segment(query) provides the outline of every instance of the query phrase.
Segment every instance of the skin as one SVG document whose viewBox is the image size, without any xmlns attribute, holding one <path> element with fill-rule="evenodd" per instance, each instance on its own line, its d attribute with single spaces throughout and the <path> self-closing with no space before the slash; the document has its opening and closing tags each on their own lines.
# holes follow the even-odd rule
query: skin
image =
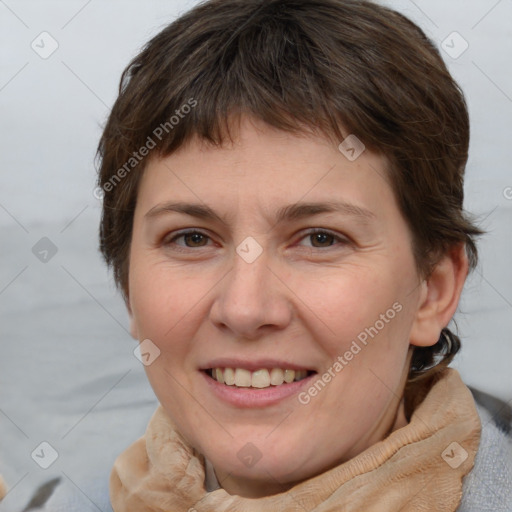
<svg viewBox="0 0 512 512">
<path fill-rule="evenodd" d="M 462 246 L 445 255 L 426 281 L 419 276 L 412 253 L 411 235 L 386 178 L 386 158 L 367 150 L 352 163 L 330 142 L 321 136 L 288 134 L 249 118 L 243 118 L 232 142 L 216 148 L 195 138 L 168 157 L 151 159 L 140 184 L 130 253 L 129 302 L 132 335 L 139 340 L 150 339 L 162 352 L 146 369 L 151 385 L 165 410 L 191 445 L 211 461 L 221 485 L 230 493 L 248 497 L 272 495 L 350 459 L 407 423 L 401 403 L 412 347 L 433 345 L 454 314 L 467 272 L 467 260 Z M 323 374 L 349 349 L 352 341 L 398 301 L 403 309 L 307 404 L 301 404 L 295 396 L 265 408 L 239 408 L 224 402 L 211 392 L 198 368 L 217 357 L 276 358 L 304 366 Z M 362 218 L 342 212 L 326 213 L 275 223 L 277 209 L 300 202 L 342 201 L 370 211 L 371 217 Z M 168 201 L 207 204 L 221 219 L 204 219 L 177 212 L 153 213 Z M 248 263 L 235 252 L 238 245 L 251 235 L 264 250 L 253 263 Z M 245 466 L 236 454 L 250 441 L 262 456 L 252 467 Z M 178 237 L 182 229 L 197 230 L 205 236 Z M 309 234 L 312 227 L 329 231 L 325 237 Z"/>
</svg>

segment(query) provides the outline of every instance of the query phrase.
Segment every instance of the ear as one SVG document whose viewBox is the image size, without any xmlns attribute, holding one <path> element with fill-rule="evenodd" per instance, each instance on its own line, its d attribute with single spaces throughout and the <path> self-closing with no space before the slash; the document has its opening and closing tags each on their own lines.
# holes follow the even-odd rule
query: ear
<svg viewBox="0 0 512 512">
<path fill-rule="evenodd" d="M 454 247 L 441 258 L 428 278 L 421 283 L 421 292 L 418 307 L 410 335 L 410 344 L 417 346 L 431 346 L 437 343 L 442 329 L 447 326 L 455 313 L 468 272 L 468 261 L 464 243 Z"/>
</svg>

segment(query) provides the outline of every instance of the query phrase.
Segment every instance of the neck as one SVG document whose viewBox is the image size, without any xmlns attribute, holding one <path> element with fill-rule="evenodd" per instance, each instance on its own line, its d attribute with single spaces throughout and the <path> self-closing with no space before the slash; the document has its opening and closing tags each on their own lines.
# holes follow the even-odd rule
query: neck
<svg viewBox="0 0 512 512">
<path fill-rule="evenodd" d="M 257 499 L 285 492 L 292 488 L 297 482 L 282 484 L 274 480 L 269 482 L 268 480 L 262 481 L 251 479 L 235 478 L 229 474 L 220 471 L 216 471 L 216 475 L 219 482 L 223 489 L 231 495 L 237 495 L 246 498 Z"/>
</svg>

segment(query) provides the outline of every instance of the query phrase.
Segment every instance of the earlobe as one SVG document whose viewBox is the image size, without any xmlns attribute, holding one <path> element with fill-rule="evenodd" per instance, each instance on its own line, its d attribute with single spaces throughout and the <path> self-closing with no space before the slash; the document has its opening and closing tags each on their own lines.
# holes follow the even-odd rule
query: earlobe
<svg viewBox="0 0 512 512">
<path fill-rule="evenodd" d="M 410 339 L 411 345 L 420 346 L 432 346 L 438 341 L 441 330 L 449 324 L 457 308 L 462 290 L 468 271 L 468 260 L 463 244 L 454 247 L 441 258 L 428 278 L 421 285 L 422 289 L 414 322 L 411 330 Z"/>
</svg>

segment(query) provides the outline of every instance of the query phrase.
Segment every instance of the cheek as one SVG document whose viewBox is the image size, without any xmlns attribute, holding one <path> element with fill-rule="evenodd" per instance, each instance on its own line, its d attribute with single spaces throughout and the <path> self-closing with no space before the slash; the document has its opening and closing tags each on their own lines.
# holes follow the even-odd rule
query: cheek
<svg viewBox="0 0 512 512">
<path fill-rule="evenodd" d="M 375 273 L 375 269 L 353 268 L 343 272 L 332 272 L 330 276 L 319 280 L 302 280 L 301 292 L 311 310 L 309 314 L 309 328 L 328 357 L 326 371 L 330 368 L 337 376 L 337 383 L 351 388 L 355 396 L 365 395 L 360 391 L 374 388 L 380 377 L 394 389 L 403 371 L 409 345 L 409 334 L 412 323 L 412 309 L 406 306 L 407 293 L 401 281 L 393 278 L 390 270 Z M 374 399 L 378 400 L 376 394 L 370 394 Z M 336 360 L 339 364 L 334 367 Z"/>
<path fill-rule="evenodd" d="M 195 374 L 195 367 L 192 358 L 194 344 L 190 342 L 195 339 L 200 317 L 203 313 L 201 300 L 208 289 L 200 280 L 194 279 L 182 272 L 170 269 L 158 264 L 151 264 L 148 257 L 148 263 L 143 265 L 134 265 L 131 270 L 130 302 L 133 318 L 137 328 L 140 340 L 150 339 L 161 351 L 153 363 L 143 367 L 156 395 L 167 411 L 172 411 L 174 420 L 179 424 L 185 425 L 184 431 L 190 430 L 185 421 L 190 408 L 186 401 L 188 394 L 184 397 L 183 388 L 192 389 L 190 380 Z"/>
<path fill-rule="evenodd" d="M 148 338 L 155 342 L 161 350 L 180 350 L 180 340 L 188 339 L 195 324 L 191 320 L 201 310 L 201 300 L 208 288 L 203 281 L 196 279 L 184 272 L 164 268 L 160 265 L 134 265 L 131 275 L 130 284 L 130 303 L 134 321 L 138 330 L 139 339 Z"/>
<path fill-rule="evenodd" d="M 328 334 L 327 339 L 335 340 L 356 338 L 358 334 L 378 320 L 381 313 L 385 313 L 397 299 L 394 289 L 383 275 L 370 269 L 354 268 L 346 268 L 332 271 L 329 275 L 301 278 L 299 288 L 305 304 L 309 310 L 313 313 L 312 320 Z"/>
</svg>

